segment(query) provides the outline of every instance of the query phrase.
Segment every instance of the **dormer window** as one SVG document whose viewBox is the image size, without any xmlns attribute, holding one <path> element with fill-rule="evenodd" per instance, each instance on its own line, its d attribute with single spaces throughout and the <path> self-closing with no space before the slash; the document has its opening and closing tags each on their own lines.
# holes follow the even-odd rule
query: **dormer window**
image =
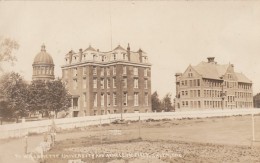
<svg viewBox="0 0 260 163">
<path fill-rule="evenodd" d="M 191 73 L 188 73 L 188 77 L 193 77 L 193 73 L 189 72 Z"/>
<path fill-rule="evenodd" d="M 113 54 L 114 60 L 116 60 L 116 54 Z"/>
<path fill-rule="evenodd" d="M 126 60 L 126 54 L 124 52 L 123 56 L 123 60 Z"/>
</svg>

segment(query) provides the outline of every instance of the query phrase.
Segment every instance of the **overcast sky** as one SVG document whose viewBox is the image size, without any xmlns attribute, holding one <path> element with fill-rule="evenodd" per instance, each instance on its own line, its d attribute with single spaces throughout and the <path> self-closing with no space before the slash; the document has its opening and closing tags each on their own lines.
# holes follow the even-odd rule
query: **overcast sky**
<svg viewBox="0 0 260 163">
<path fill-rule="evenodd" d="M 13 69 L 23 75 L 26 80 L 31 80 L 32 74 L 32 63 L 35 56 L 40 50 L 42 44 L 45 43 L 47 52 L 51 54 L 54 60 L 55 66 L 55 77 L 61 77 L 61 69 L 60 67 L 63 63 L 65 54 L 72 49 L 76 51 L 81 48 L 86 49 L 90 44 L 95 48 L 105 51 L 111 50 L 111 35 L 113 49 L 119 44 L 126 48 L 128 43 L 130 43 L 131 50 L 136 51 L 141 48 L 147 53 L 152 64 L 152 92 L 157 90 L 161 97 L 169 92 L 175 95 L 175 73 L 185 71 L 189 64 L 196 65 L 202 61 L 206 61 L 208 56 L 214 56 L 216 61 L 221 64 L 233 63 L 235 67 L 235 71 L 244 73 L 254 84 L 254 93 L 260 92 L 260 65 L 258 64 L 260 60 L 260 1 L 242 1 L 238 2 L 232 1 L 215 1 L 207 2 L 199 1 L 195 2 L 187 1 L 176 1 L 172 2 L 168 1 L 95 1 L 84 2 L 82 1 L 75 2 L 69 1 L 47 2 L 42 1 L 38 2 L 12 2 L 0 1 L 0 36 L 9 37 L 16 40 L 20 44 L 20 48 L 16 53 L 18 60 L 14 68 L 6 67 L 6 69 Z"/>
</svg>

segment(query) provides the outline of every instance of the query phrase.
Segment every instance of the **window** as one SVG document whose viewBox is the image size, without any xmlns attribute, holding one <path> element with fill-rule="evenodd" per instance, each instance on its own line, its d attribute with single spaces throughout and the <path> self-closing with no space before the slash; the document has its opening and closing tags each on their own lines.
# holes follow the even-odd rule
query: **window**
<svg viewBox="0 0 260 163">
<path fill-rule="evenodd" d="M 110 103 L 110 93 L 107 93 L 107 105 L 109 108 L 111 104 Z"/>
<path fill-rule="evenodd" d="M 126 106 L 127 106 L 127 92 L 124 92 L 123 97 L 123 105 Z"/>
<path fill-rule="evenodd" d="M 124 78 L 123 81 L 123 88 L 127 88 L 127 78 Z"/>
<path fill-rule="evenodd" d="M 100 82 L 101 86 L 100 85 L 101 89 L 104 89 L 104 79 L 102 78 Z"/>
<path fill-rule="evenodd" d="M 95 79 L 97 78 L 93 79 L 93 88 L 97 88 L 97 79 Z"/>
<path fill-rule="evenodd" d="M 126 60 L 126 56 L 127 56 L 124 52 L 123 54 L 123 60 Z"/>
<path fill-rule="evenodd" d="M 139 100 L 138 93 L 136 91 L 134 94 L 134 106 L 138 106 L 139 104 Z"/>
<path fill-rule="evenodd" d="M 113 88 L 116 88 L 116 78 L 113 78 Z"/>
<path fill-rule="evenodd" d="M 126 75 L 127 73 L 127 67 L 125 66 L 123 66 L 123 74 Z"/>
<path fill-rule="evenodd" d="M 93 75 L 97 75 L 97 68 L 95 67 L 93 67 Z"/>
<path fill-rule="evenodd" d="M 200 79 L 197 79 L 197 83 L 199 87 L 200 85 Z"/>
<path fill-rule="evenodd" d="M 134 88 L 138 88 L 138 79 L 134 79 Z"/>
<path fill-rule="evenodd" d="M 145 106 L 148 106 L 149 102 L 148 95 L 148 93 L 145 93 Z"/>
<path fill-rule="evenodd" d="M 113 93 L 113 105 L 116 106 L 117 106 L 117 98 L 116 93 Z"/>
<path fill-rule="evenodd" d="M 102 62 L 106 61 L 105 60 L 105 56 L 102 56 Z"/>
<path fill-rule="evenodd" d="M 230 74 L 228 74 L 228 79 L 232 79 L 232 75 Z"/>
<path fill-rule="evenodd" d="M 113 66 L 113 75 L 116 75 L 116 66 Z"/>
<path fill-rule="evenodd" d="M 93 54 L 93 61 L 95 61 L 97 57 L 97 55 L 95 54 Z"/>
<path fill-rule="evenodd" d="M 99 75 L 104 76 L 104 68 L 102 66 L 101 71 L 100 73 L 102 73 Z"/>
<path fill-rule="evenodd" d="M 144 80 L 144 85 L 145 89 L 148 89 L 148 80 L 146 80 L 148 79 Z"/>
<path fill-rule="evenodd" d="M 86 100 L 87 102 L 86 96 L 86 92 L 84 92 L 83 95 L 83 106 L 86 107 Z"/>
<path fill-rule="evenodd" d="M 110 88 L 110 79 L 107 79 L 107 88 Z"/>
<path fill-rule="evenodd" d="M 104 93 L 101 93 L 101 106 L 104 106 Z"/>
<path fill-rule="evenodd" d="M 200 90 L 198 90 L 198 97 L 200 97 Z"/>
<path fill-rule="evenodd" d="M 190 71 L 188 74 L 188 77 L 192 77 L 193 75 Z"/>
<path fill-rule="evenodd" d="M 107 76 L 111 75 L 110 74 L 110 67 L 107 67 L 106 72 L 107 72 Z"/>
<path fill-rule="evenodd" d="M 113 57 L 115 61 L 117 57 L 117 56 L 114 52 Z"/>
<path fill-rule="evenodd" d="M 148 69 L 146 67 L 144 70 L 144 76 L 148 76 Z"/>
<path fill-rule="evenodd" d="M 73 71 L 73 76 L 76 77 L 77 75 L 77 68 L 74 68 Z"/>
<path fill-rule="evenodd" d="M 77 89 L 77 79 L 73 79 L 73 88 L 74 90 Z"/>
<path fill-rule="evenodd" d="M 134 67 L 134 75 L 136 75 L 137 77 L 138 73 L 138 68 L 136 67 Z"/>
<path fill-rule="evenodd" d="M 86 88 L 86 83 L 87 85 L 86 80 L 87 82 L 86 78 L 83 78 L 83 80 L 82 84 L 83 88 Z"/>
<path fill-rule="evenodd" d="M 97 107 L 97 93 L 94 93 L 94 107 Z"/>
</svg>

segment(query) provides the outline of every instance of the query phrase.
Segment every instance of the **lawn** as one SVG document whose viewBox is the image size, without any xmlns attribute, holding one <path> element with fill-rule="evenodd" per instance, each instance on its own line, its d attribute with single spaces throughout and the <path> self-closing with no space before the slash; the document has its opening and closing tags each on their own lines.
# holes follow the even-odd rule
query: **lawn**
<svg viewBox="0 0 260 163">
<path fill-rule="evenodd" d="M 166 119 L 158 121 L 152 120 L 137 122 L 128 122 L 121 124 L 108 124 L 100 126 L 91 126 L 84 128 L 80 128 L 57 134 L 57 142 L 54 148 L 47 152 L 44 156 L 53 156 L 53 158 L 47 158 L 44 160 L 48 163 L 56 162 L 55 163 L 68 162 L 68 160 L 81 160 L 85 162 L 109 162 L 113 163 L 120 162 L 183 162 L 260 162 L 260 116 L 255 116 L 255 135 L 256 141 L 252 143 L 252 121 L 251 116 L 235 116 L 231 117 L 208 118 L 200 119 L 190 119 L 174 120 Z"/>
</svg>

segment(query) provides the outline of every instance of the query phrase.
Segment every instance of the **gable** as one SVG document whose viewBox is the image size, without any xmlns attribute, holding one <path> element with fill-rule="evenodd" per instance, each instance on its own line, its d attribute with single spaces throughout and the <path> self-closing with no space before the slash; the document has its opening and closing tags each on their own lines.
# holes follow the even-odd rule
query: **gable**
<svg viewBox="0 0 260 163">
<path fill-rule="evenodd" d="M 233 65 L 230 65 L 229 63 L 229 65 L 224 75 L 223 74 L 223 79 L 233 81 L 237 81 L 237 77 L 235 71 L 234 73 L 234 69 Z"/>
<path fill-rule="evenodd" d="M 185 71 L 182 76 L 184 78 L 200 78 L 201 76 L 190 64 L 187 69 Z"/>
</svg>

